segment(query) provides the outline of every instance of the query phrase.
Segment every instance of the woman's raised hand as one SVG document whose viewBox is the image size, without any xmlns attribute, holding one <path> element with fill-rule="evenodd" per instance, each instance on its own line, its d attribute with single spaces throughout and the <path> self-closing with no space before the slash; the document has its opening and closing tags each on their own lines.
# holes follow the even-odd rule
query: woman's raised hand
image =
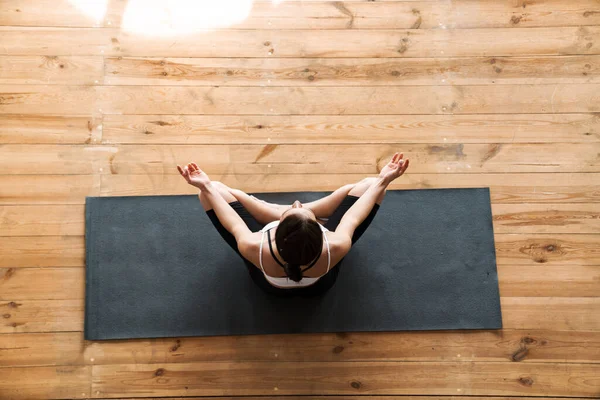
<svg viewBox="0 0 600 400">
<path fill-rule="evenodd" d="M 177 164 L 177 168 L 180 174 L 186 179 L 187 183 L 200 189 L 202 189 L 211 182 L 210 178 L 208 176 L 204 171 L 200 170 L 198 166 L 194 163 L 190 163 L 183 168 L 178 165 Z"/>
<path fill-rule="evenodd" d="M 391 160 L 388 164 L 384 166 L 379 175 L 379 177 L 383 178 L 387 184 L 391 183 L 394 180 L 400 176 L 405 172 L 409 165 L 409 159 L 403 160 L 403 153 L 395 153 Z"/>
</svg>

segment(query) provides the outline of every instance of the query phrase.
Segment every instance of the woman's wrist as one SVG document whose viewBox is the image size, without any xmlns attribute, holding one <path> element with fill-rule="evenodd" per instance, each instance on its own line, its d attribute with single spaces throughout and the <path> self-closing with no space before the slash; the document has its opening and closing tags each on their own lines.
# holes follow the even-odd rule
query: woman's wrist
<svg viewBox="0 0 600 400">
<path fill-rule="evenodd" d="M 216 189 L 214 185 L 212 185 L 212 182 L 209 182 L 205 184 L 197 184 L 191 185 L 197 187 L 198 189 L 207 193 L 208 193 Z"/>
</svg>

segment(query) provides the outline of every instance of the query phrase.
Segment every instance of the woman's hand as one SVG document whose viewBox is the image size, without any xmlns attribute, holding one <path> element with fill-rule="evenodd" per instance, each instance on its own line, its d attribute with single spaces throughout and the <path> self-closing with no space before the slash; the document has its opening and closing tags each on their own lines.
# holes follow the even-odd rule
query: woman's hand
<svg viewBox="0 0 600 400">
<path fill-rule="evenodd" d="M 204 189 L 206 185 L 210 184 L 211 181 L 207 174 L 201 170 L 199 168 L 195 163 L 190 163 L 185 167 L 183 168 L 178 165 L 177 164 L 177 168 L 180 174 L 186 179 L 187 183 L 200 189 Z"/>
<path fill-rule="evenodd" d="M 403 153 L 395 153 L 391 160 L 388 164 L 384 166 L 379 175 L 379 177 L 384 179 L 387 185 L 394 180 L 400 176 L 405 172 L 409 165 L 409 159 L 403 160 Z"/>
</svg>

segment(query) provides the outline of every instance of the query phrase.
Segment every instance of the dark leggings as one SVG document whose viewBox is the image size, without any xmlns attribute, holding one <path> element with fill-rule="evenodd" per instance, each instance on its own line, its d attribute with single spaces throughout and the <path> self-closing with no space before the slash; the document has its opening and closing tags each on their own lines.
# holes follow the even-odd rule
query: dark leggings
<svg viewBox="0 0 600 400">
<path fill-rule="evenodd" d="M 239 255 L 245 263 L 249 273 L 254 282 L 262 289 L 269 293 L 281 296 L 312 296 L 321 295 L 331 288 L 337 279 L 343 259 L 339 261 L 336 265 L 331 267 L 329 272 L 312 285 L 306 287 L 286 289 L 275 287 L 266 280 L 261 270 L 242 256 L 238 249 L 237 243 L 234 236 L 228 231 L 223 226 L 216 215 L 215 211 L 211 209 L 206 212 L 216 229 L 233 250 Z M 331 231 L 335 231 L 343 216 L 348 210 L 359 198 L 358 196 L 347 195 L 342 202 L 329 218 L 324 226 Z M 258 232 L 265 226 L 259 223 L 245 208 L 239 201 L 228 203 L 240 216 L 244 221 L 252 232 Z M 354 232 L 352 239 L 352 245 L 354 245 L 366 230 L 375 216 L 379 208 L 379 204 L 375 204 L 366 218 L 357 228 Z"/>
</svg>

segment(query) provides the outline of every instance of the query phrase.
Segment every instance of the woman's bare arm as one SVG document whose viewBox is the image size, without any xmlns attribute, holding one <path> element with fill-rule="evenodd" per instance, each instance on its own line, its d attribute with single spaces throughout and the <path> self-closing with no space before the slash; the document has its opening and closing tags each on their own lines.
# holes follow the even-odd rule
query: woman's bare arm
<svg viewBox="0 0 600 400">
<path fill-rule="evenodd" d="M 336 234 L 340 234 L 345 241 L 345 244 L 349 251 L 351 244 L 351 240 L 355 230 L 367 217 L 377 200 L 385 191 L 388 185 L 394 180 L 403 175 L 409 165 L 409 160 L 403 160 L 403 153 L 395 153 L 389 163 L 381 170 L 380 175 L 370 187 L 366 191 L 346 212 L 342 218 L 335 231 Z"/>
<path fill-rule="evenodd" d="M 226 187 L 229 191 L 244 207 L 258 222 L 265 225 L 280 218 L 282 211 L 276 208 L 270 206 L 254 197 L 240 190 Z"/>
<path fill-rule="evenodd" d="M 240 190 L 230 188 L 224 185 L 244 206 L 260 223 L 261 221 L 256 217 L 264 218 L 264 214 L 268 214 L 268 218 L 272 218 L 269 222 L 280 218 L 282 213 L 291 207 L 291 205 L 282 205 L 273 203 L 269 203 L 263 200 L 259 199 Z M 308 203 L 304 203 L 303 206 L 312 210 L 317 218 L 326 218 L 330 216 L 341 203 L 355 184 L 347 184 L 337 189 L 330 194 L 320 199 Z M 265 209 L 261 205 L 265 205 L 276 211 L 275 214 Z M 260 204 L 256 206 L 255 202 Z M 251 209 L 256 211 L 251 211 Z"/>
</svg>

